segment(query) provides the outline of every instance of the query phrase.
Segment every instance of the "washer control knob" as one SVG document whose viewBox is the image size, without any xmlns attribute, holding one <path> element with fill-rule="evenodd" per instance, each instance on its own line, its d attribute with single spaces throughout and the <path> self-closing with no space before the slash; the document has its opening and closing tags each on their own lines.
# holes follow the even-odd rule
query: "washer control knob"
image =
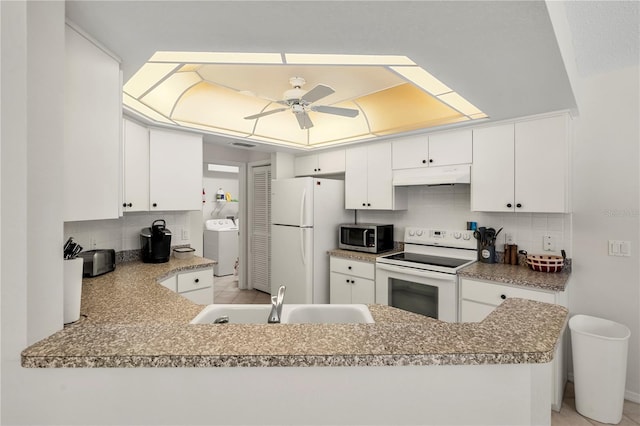
<svg viewBox="0 0 640 426">
<path fill-rule="evenodd" d="M 410 236 L 414 236 L 415 235 L 415 231 L 413 230 L 409 230 L 409 232 L 408 232 Z"/>
<path fill-rule="evenodd" d="M 416 231 L 416 235 L 418 236 L 422 236 L 423 234 L 423 230 L 420 229 Z"/>
<path fill-rule="evenodd" d="M 471 236 L 472 235 L 468 233 L 464 233 L 463 235 L 463 239 L 466 240 L 470 240 Z"/>
<path fill-rule="evenodd" d="M 455 233 L 453 235 L 455 239 L 460 239 L 461 237 L 461 233 L 459 232 L 453 232 Z"/>
</svg>

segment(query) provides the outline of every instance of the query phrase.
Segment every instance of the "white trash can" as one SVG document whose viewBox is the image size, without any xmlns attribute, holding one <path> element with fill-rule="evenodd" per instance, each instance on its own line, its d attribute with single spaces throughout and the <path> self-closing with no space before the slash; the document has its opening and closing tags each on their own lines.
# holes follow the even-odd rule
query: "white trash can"
<svg viewBox="0 0 640 426">
<path fill-rule="evenodd" d="M 612 321 L 585 315 L 575 315 L 569 321 L 569 327 L 571 331 L 572 351 L 575 390 L 576 410 L 581 414 L 594 420 L 604 423 L 618 424 L 621 420 L 623 411 L 628 345 L 630 330 L 626 326 Z"/>
</svg>

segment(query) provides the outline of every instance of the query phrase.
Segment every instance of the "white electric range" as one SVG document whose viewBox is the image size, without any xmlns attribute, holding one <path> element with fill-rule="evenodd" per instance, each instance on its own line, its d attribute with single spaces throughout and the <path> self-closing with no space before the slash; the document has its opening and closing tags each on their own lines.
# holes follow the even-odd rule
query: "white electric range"
<svg viewBox="0 0 640 426">
<path fill-rule="evenodd" d="M 457 308 L 458 304 L 458 284 L 457 271 L 469 265 L 477 260 L 477 243 L 473 236 L 473 231 L 432 229 L 407 227 L 404 233 L 404 252 L 378 257 L 376 261 L 376 303 L 388 305 L 448 322 L 456 322 L 458 318 Z"/>
</svg>

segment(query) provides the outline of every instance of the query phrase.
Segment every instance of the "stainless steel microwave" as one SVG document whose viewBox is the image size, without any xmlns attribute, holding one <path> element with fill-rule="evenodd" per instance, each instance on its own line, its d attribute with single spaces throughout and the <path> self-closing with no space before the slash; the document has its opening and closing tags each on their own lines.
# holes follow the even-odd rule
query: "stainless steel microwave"
<svg viewBox="0 0 640 426">
<path fill-rule="evenodd" d="M 378 253 L 392 249 L 394 245 L 393 226 L 389 224 L 385 225 L 375 224 L 367 223 L 369 224 L 343 224 L 339 226 L 339 248 L 349 250 L 373 253 Z"/>
</svg>

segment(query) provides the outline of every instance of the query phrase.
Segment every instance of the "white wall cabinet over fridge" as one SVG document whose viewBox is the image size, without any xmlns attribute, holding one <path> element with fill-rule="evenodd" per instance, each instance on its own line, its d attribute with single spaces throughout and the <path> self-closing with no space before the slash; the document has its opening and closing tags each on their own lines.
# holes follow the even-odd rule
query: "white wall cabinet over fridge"
<svg viewBox="0 0 640 426">
<path fill-rule="evenodd" d="M 177 211 L 200 210 L 202 206 L 202 137 L 198 135 L 153 129 L 149 130 L 133 122 L 124 120 L 124 192 L 123 205 L 124 211 Z"/>
<path fill-rule="evenodd" d="M 470 164 L 472 161 L 472 130 L 457 131 L 440 133 L 429 135 L 417 135 L 392 141 L 392 167 L 394 170 L 462 164 Z"/>
<path fill-rule="evenodd" d="M 319 176 L 335 174 L 340 174 L 345 172 L 345 150 L 343 149 L 296 157 L 294 161 L 294 170 L 295 176 Z"/>
<path fill-rule="evenodd" d="M 391 155 L 391 142 L 368 145 L 346 149 L 345 188 L 345 209 L 391 210 L 402 210 L 407 208 L 407 187 L 393 187 L 392 182 Z"/>
<path fill-rule="evenodd" d="M 122 104 L 122 95 L 119 63 L 111 56 L 68 26 L 65 29 L 65 43 L 66 47 L 65 66 L 64 163 L 62 168 L 63 172 L 64 221 L 94 220 L 119 218 L 120 182 L 120 156 Z"/>
<path fill-rule="evenodd" d="M 471 181 L 471 209 L 475 211 L 564 213 L 569 212 L 568 194 L 569 170 L 569 119 L 567 114 L 477 129 L 473 131 L 473 161 Z"/>
</svg>

